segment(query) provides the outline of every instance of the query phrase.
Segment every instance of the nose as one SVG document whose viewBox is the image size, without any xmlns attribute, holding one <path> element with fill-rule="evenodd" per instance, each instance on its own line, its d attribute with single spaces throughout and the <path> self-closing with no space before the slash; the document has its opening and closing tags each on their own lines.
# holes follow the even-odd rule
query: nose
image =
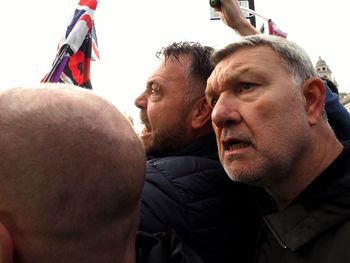
<svg viewBox="0 0 350 263">
<path fill-rule="evenodd" d="M 239 112 L 238 107 L 238 103 L 236 99 L 231 96 L 228 96 L 224 94 L 221 94 L 213 109 L 211 117 L 212 117 L 212 121 L 214 125 L 218 128 L 222 128 L 225 126 L 238 123 L 242 120 L 242 118 Z"/>
<path fill-rule="evenodd" d="M 135 100 L 134 103 L 137 108 L 141 109 L 145 109 L 147 106 L 147 99 L 144 91 L 143 93 L 138 96 Z"/>
</svg>

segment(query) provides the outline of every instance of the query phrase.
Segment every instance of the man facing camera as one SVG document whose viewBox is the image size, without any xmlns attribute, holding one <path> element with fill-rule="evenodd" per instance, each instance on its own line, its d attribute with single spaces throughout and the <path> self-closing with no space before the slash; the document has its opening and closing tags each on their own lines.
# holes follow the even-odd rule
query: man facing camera
<svg viewBox="0 0 350 263">
<path fill-rule="evenodd" d="M 269 195 L 256 199 L 264 215 L 264 219 L 257 245 L 255 262 L 347 262 L 350 257 L 350 252 L 346 245 L 349 241 L 350 229 L 350 214 L 348 193 L 350 189 L 350 160 L 349 143 L 340 143 L 329 124 L 324 110 L 326 90 L 322 80 L 318 78 L 311 62 L 305 51 L 295 44 L 280 37 L 258 35 L 246 37 L 216 52 L 212 58 L 216 66 L 207 83 L 206 94 L 208 103 L 213 107 L 212 120 L 216 135 L 220 159 L 228 175 L 233 181 L 245 183 L 263 188 Z"/>
</svg>

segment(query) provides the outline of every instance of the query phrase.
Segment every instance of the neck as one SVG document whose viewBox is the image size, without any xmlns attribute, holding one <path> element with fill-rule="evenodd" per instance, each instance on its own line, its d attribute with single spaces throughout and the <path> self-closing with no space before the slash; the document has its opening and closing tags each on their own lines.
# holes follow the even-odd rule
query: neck
<svg viewBox="0 0 350 263">
<path fill-rule="evenodd" d="M 298 160 L 296 164 L 285 176 L 281 178 L 280 182 L 269 185 L 266 189 L 274 198 L 278 206 L 279 210 L 283 210 L 286 207 L 313 181 L 336 159 L 343 150 L 343 146 L 336 138 L 333 132 L 331 131 L 316 137 L 311 143 L 309 148 Z"/>
<path fill-rule="evenodd" d="M 204 126 L 201 127 L 196 129 L 192 129 L 191 131 L 191 135 L 192 141 L 201 137 L 209 134 L 214 132 L 212 126 L 211 122 L 207 122 Z"/>
</svg>

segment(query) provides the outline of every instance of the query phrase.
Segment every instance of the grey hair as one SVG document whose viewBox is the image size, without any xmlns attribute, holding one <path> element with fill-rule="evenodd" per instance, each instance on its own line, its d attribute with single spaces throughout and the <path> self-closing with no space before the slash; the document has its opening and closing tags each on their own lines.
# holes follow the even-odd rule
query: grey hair
<svg viewBox="0 0 350 263">
<path fill-rule="evenodd" d="M 276 36 L 259 34 L 261 35 L 255 35 L 243 37 L 239 40 L 213 53 L 211 57 L 211 61 L 215 66 L 221 61 L 238 50 L 242 48 L 249 47 L 255 47 L 266 46 L 271 48 L 281 59 L 284 63 L 287 68 L 294 77 L 294 81 L 295 81 L 297 85 L 301 85 L 304 81 L 312 77 L 318 77 L 315 69 L 310 58 L 304 49 L 299 46 L 295 43 L 284 38 Z M 327 121 L 327 115 L 324 106 L 322 116 Z"/>
<path fill-rule="evenodd" d="M 252 47 L 267 46 L 271 48 L 282 60 L 293 75 L 297 83 L 300 84 L 305 80 L 311 77 L 318 77 L 310 58 L 305 51 L 305 50 L 293 42 L 277 36 L 265 35 L 261 34 L 259 35 L 255 35 L 243 37 L 239 40 L 213 53 L 211 58 L 212 62 L 216 65 L 222 60 L 236 51 L 242 48 L 247 47 Z"/>
</svg>

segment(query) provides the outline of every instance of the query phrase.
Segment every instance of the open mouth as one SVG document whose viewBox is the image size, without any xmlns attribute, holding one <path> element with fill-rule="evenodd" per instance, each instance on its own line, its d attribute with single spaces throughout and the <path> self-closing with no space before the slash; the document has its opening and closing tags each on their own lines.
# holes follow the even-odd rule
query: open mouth
<svg viewBox="0 0 350 263">
<path fill-rule="evenodd" d="M 224 150 L 231 151 L 233 150 L 246 148 L 251 146 L 251 143 L 245 141 L 233 140 L 230 140 L 223 142 Z"/>
<path fill-rule="evenodd" d="M 146 136 L 151 134 L 152 130 L 149 124 L 142 122 L 142 127 L 141 134 L 142 136 Z"/>
<path fill-rule="evenodd" d="M 152 132 L 151 131 L 149 128 L 145 127 L 144 127 L 141 132 L 143 136 L 144 135 L 148 135 Z"/>
</svg>

